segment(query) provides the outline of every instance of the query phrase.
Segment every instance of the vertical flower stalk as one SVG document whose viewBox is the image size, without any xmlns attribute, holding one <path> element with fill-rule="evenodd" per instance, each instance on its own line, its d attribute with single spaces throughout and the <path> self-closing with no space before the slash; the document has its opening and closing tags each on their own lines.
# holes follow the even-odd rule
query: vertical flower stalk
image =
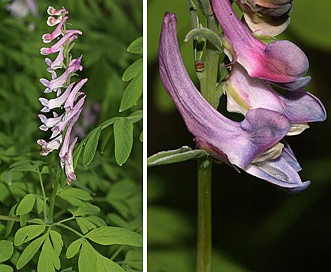
<svg viewBox="0 0 331 272">
<path fill-rule="evenodd" d="M 86 95 L 80 91 L 83 86 L 87 81 L 87 78 L 82 79 L 78 82 L 71 82 L 71 78 L 76 75 L 76 71 L 82 71 L 81 58 L 72 58 L 70 51 L 73 46 L 73 42 L 82 32 L 78 30 L 66 30 L 66 24 L 68 11 L 64 8 L 57 10 L 50 5 L 46 12 L 50 15 L 46 23 L 51 27 L 56 26 L 52 33 L 47 33 L 42 36 L 43 42 L 47 44 L 53 42 L 53 45 L 41 48 L 40 53 L 43 55 L 52 55 L 56 53 L 58 55 L 52 60 L 45 57 L 45 61 L 48 67 L 47 70 L 51 76 L 50 80 L 43 78 L 39 81 L 47 88 L 43 91 L 53 98 L 47 98 L 41 97 L 39 100 L 43 106 L 41 110 L 42 114 L 37 115 L 43 124 L 38 128 L 44 131 L 50 130 L 51 134 L 48 142 L 41 138 L 37 142 L 42 148 L 41 155 L 46 156 L 52 151 L 60 149 L 59 155 L 61 167 L 64 171 L 69 186 L 76 178 L 73 166 L 73 152 L 74 146 L 78 139 L 76 137 L 72 139 L 71 134 L 72 130 L 80 115 L 85 99 Z"/>
</svg>

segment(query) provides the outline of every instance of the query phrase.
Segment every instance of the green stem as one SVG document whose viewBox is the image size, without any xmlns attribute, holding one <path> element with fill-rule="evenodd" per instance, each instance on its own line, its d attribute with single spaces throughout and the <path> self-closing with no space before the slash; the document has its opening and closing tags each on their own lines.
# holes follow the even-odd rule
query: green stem
<svg viewBox="0 0 331 272">
<path fill-rule="evenodd" d="M 4 215 L 0 215 L 0 222 L 1 220 L 6 221 L 12 221 L 19 222 L 20 220 L 20 218 L 18 217 Z"/>
<path fill-rule="evenodd" d="M 197 226 L 197 249 L 196 272 L 211 272 L 212 234 L 211 195 L 212 165 L 212 159 L 208 157 L 207 158 L 203 158 L 198 161 L 198 203 Z M 218 103 L 216 87 L 219 63 L 219 54 L 214 50 L 213 45 L 207 42 L 206 46 L 204 71 L 199 75 L 200 85 L 200 91 L 203 96 L 214 108 L 218 108 Z M 209 15 L 207 18 L 207 28 L 217 32 L 217 23 L 213 15 Z"/>
<path fill-rule="evenodd" d="M 44 222 L 48 221 L 47 220 L 47 200 L 45 191 L 44 187 L 41 173 L 38 168 L 38 175 L 40 184 L 43 197 L 44 207 L 43 211 L 44 217 Z"/>
<path fill-rule="evenodd" d="M 211 43 L 207 42 L 206 46 L 205 59 L 205 63 L 204 70 L 199 77 L 200 83 L 200 90 L 203 97 L 215 108 L 217 108 L 219 102 L 217 98 L 216 86 L 217 80 L 219 61 L 219 54 L 215 50 L 215 49 Z M 217 32 L 217 24 L 213 15 L 207 17 L 207 28 Z"/>
<path fill-rule="evenodd" d="M 211 259 L 212 245 L 211 224 L 212 220 L 211 211 L 211 186 L 212 166 L 212 162 L 209 157 L 198 160 L 198 203 L 197 226 L 197 255 L 196 272 L 211 272 Z"/>
<path fill-rule="evenodd" d="M 56 197 L 59 183 L 60 178 L 61 174 L 60 168 L 58 166 L 57 168 L 56 175 L 53 187 L 53 189 L 50 201 L 49 216 L 49 222 L 53 223 L 53 218 L 55 202 Z"/>
</svg>

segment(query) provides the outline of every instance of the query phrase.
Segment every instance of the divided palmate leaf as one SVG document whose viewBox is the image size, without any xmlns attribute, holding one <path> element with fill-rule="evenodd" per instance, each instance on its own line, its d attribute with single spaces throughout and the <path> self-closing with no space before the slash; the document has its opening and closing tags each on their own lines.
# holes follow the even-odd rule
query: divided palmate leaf
<svg viewBox="0 0 331 272">
<path fill-rule="evenodd" d="M 29 244 L 24 250 L 20 256 L 16 264 L 16 268 L 19 270 L 27 264 L 34 256 L 38 251 L 41 246 L 44 242 L 47 236 L 47 234 L 44 234 L 44 235 L 36 239 Z"/>
<path fill-rule="evenodd" d="M 97 272 L 124 272 L 125 270 L 119 265 L 113 261 L 103 256 L 96 251 L 87 241 L 83 240 L 82 239 L 80 254 L 78 260 L 78 268 L 80 272 L 92 272 L 90 271 Z"/>
<path fill-rule="evenodd" d="M 46 225 L 30 225 L 20 228 L 16 233 L 14 239 L 14 244 L 15 246 L 19 246 L 37 237 L 45 231 Z"/>
<path fill-rule="evenodd" d="M 44 243 L 39 257 L 38 264 L 37 268 L 38 272 L 46 271 L 49 272 L 55 272 L 55 271 L 60 269 L 61 268 L 61 264 L 59 256 L 60 252 L 58 254 L 58 248 L 52 244 L 52 243 L 49 236 L 47 236 Z"/>
</svg>

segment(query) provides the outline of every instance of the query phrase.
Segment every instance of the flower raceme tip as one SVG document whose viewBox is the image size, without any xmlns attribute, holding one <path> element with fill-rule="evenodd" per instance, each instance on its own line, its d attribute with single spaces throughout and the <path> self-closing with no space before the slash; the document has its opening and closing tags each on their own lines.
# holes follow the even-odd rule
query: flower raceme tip
<svg viewBox="0 0 331 272">
<path fill-rule="evenodd" d="M 47 48 L 45 47 L 40 50 L 41 55 L 48 55 L 58 53 L 54 61 L 46 57 L 45 61 L 52 78 L 53 79 L 49 80 L 43 78 L 39 80 L 46 88 L 43 93 L 47 93 L 56 92 L 56 97 L 52 99 L 48 99 L 43 97 L 39 98 L 40 102 L 43 106 L 41 110 L 42 113 L 51 113 L 53 117 L 48 117 L 43 114 L 38 115 L 42 123 L 40 129 L 44 131 L 51 130 L 50 142 L 40 139 L 36 142 L 42 147 L 41 155 L 44 156 L 57 149 L 61 148 L 59 152 L 60 164 L 66 175 L 66 179 L 69 186 L 76 177 L 73 166 L 73 150 L 78 138 L 76 137 L 72 140 L 72 133 L 73 127 L 81 114 L 86 95 L 80 91 L 88 79 L 85 78 L 76 83 L 74 82 L 70 83 L 71 78 L 78 71 L 82 71 L 83 67 L 81 64 L 82 57 L 71 59 L 68 50 L 71 49 L 71 42 L 83 33 L 78 30 L 67 30 L 64 25 L 68 19 L 68 11 L 64 8 L 57 10 L 50 6 L 47 11 L 50 16 L 47 22 L 48 26 L 53 26 L 57 25 L 55 29 L 52 33 L 45 34 L 41 37 L 44 43 L 49 43 L 55 40 L 55 44 Z M 60 109 L 65 111 L 61 114 L 59 114 L 54 109 Z M 57 69 L 64 70 L 62 74 L 58 76 Z M 70 63 L 64 64 L 69 59 Z"/>
</svg>

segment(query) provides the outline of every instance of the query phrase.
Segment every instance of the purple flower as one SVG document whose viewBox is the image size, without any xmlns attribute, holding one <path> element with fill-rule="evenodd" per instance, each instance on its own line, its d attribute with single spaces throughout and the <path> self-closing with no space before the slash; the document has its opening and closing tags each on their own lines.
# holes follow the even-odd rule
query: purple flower
<svg viewBox="0 0 331 272">
<path fill-rule="evenodd" d="M 47 87 L 44 92 L 46 93 L 57 89 L 65 86 L 70 76 L 77 71 L 81 71 L 83 68 L 81 65 L 81 57 L 77 59 L 74 59 L 70 62 L 69 66 L 61 76 L 54 78 L 50 81 L 49 81 L 43 78 L 39 80 L 43 85 Z"/>
<path fill-rule="evenodd" d="M 301 77 L 307 72 L 309 65 L 307 57 L 301 49 L 291 42 L 283 40 L 272 42 L 267 45 L 264 44 L 254 37 L 252 35 L 249 30 L 237 17 L 229 1 L 225 0 L 211 0 L 214 12 L 223 30 L 225 38 L 228 42 L 228 50 L 233 54 L 233 62 L 238 62 L 245 68 L 250 76 L 267 80 L 275 83 L 289 89 L 299 89 L 306 85 L 309 81 L 311 77 Z"/>
<path fill-rule="evenodd" d="M 72 48 L 71 42 L 78 37 L 74 34 L 83 34 L 78 30 L 66 30 L 65 24 L 68 18 L 63 16 L 69 12 L 64 8 L 57 10 L 50 6 L 47 11 L 49 15 L 53 15 L 48 18 L 47 24 L 51 26 L 58 24 L 54 31 L 49 34 L 44 34 L 42 37 L 44 43 L 49 43 L 56 39 L 56 43 L 48 48 L 42 48 L 39 52 L 43 55 L 58 53 L 54 61 L 48 58 L 44 59 L 48 67 L 47 69 L 51 74 L 51 81 L 43 78 L 39 80 L 46 88 L 44 93 L 56 92 L 56 98 L 51 99 L 39 98 L 40 102 L 44 106 L 40 111 L 46 113 L 52 111 L 53 117 L 49 118 L 43 114 L 38 115 L 43 124 L 40 127 L 41 130 L 46 131 L 50 129 L 52 132 L 49 143 L 41 138 L 37 142 L 42 148 L 41 155 L 46 155 L 55 150 L 61 148 L 59 154 L 61 166 L 65 173 L 67 178 L 67 183 L 70 185 L 73 180 L 77 180 L 74 172 L 73 161 L 73 149 L 78 139 L 76 136 L 70 144 L 71 136 L 71 132 L 74 125 L 77 121 L 82 110 L 86 95 L 80 91 L 83 85 L 87 82 L 87 78 L 83 79 L 75 86 L 74 82 L 70 83 L 70 79 L 78 71 L 82 71 L 81 58 L 72 59 L 67 67 L 64 64 L 68 57 L 63 54 Z M 64 69 L 64 72 L 58 77 L 56 69 Z M 59 109 L 64 111 L 60 116 L 54 109 Z M 62 88 L 66 88 L 63 93 Z M 62 144 L 62 137 L 64 139 Z"/>
<path fill-rule="evenodd" d="M 77 34 L 81 35 L 82 33 L 81 31 L 77 30 L 68 30 L 65 35 L 52 46 L 50 48 L 46 48 L 46 47 L 41 48 L 40 52 L 42 55 L 46 55 L 55 53 L 60 51 L 61 47 L 63 47 L 68 40 L 69 45 L 75 38 L 76 40 L 77 36 L 73 34 Z"/>
<path fill-rule="evenodd" d="M 283 32 L 288 26 L 290 22 L 290 17 L 286 14 L 288 14 L 292 7 L 292 3 L 282 4 L 273 4 L 273 6 L 267 3 L 256 4 L 257 1 L 243 0 L 234 0 L 243 12 L 243 20 L 255 34 L 267 36 L 275 36 Z M 263 4 L 268 7 L 264 7 L 260 4 Z M 262 2 L 267 2 L 265 1 L 259 1 Z M 284 1 L 277 1 L 280 2 L 284 2 Z M 285 1 L 288 2 L 292 1 Z"/>
<path fill-rule="evenodd" d="M 48 58 L 45 58 L 45 61 L 46 63 L 49 67 L 51 72 L 52 72 L 57 69 L 63 67 L 64 55 L 64 47 L 61 47 L 58 53 L 58 56 L 54 59 L 56 60 L 52 61 Z"/>
<path fill-rule="evenodd" d="M 43 156 L 44 156 L 48 155 L 51 152 L 58 149 L 61 145 L 62 141 L 62 135 L 59 135 L 59 136 L 53 139 L 49 142 L 44 141 L 46 140 L 40 139 L 36 142 L 42 147 L 42 151 L 39 153 Z"/>
<path fill-rule="evenodd" d="M 224 89 L 227 95 L 227 107 L 228 111 L 241 113 L 244 115 L 249 109 L 258 108 L 264 108 L 279 112 L 284 115 L 290 120 L 292 127 L 288 135 L 296 135 L 309 126 L 305 123 L 312 122 L 320 122 L 326 120 L 326 111 L 323 105 L 319 99 L 308 92 L 303 90 L 289 91 L 282 95 L 277 92 L 264 80 L 250 77 L 244 68 L 240 64 L 236 63 L 232 65 L 231 74 L 224 84 Z"/>
<path fill-rule="evenodd" d="M 76 176 L 74 172 L 73 163 L 73 150 L 76 143 L 78 139 L 76 136 L 73 141 L 70 143 L 70 141 L 72 129 L 79 117 L 81 112 L 81 108 L 73 117 L 70 121 L 59 155 L 61 162 L 61 166 L 62 168 L 65 172 L 67 178 L 66 179 L 68 185 L 71 185 L 72 181 L 76 180 Z"/>
<path fill-rule="evenodd" d="M 177 25 L 176 19 L 174 14 L 166 13 L 164 18 L 160 40 L 159 53 L 159 63 L 161 79 L 166 90 L 182 116 L 189 131 L 196 137 L 195 140 L 198 147 L 204 149 L 217 160 L 221 160 L 235 167 L 238 167 L 251 174 L 259 177 L 279 186 L 292 190 L 299 190 L 304 188 L 309 185 L 302 182 L 296 171 L 298 167 L 295 170 L 292 165 L 296 165 L 293 158 L 288 155 L 287 149 L 282 151 L 283 144 L 278 142 L 287 134 L 290 129 L 291 125 L 288 119 L 283 115 L 274 111 L 260 108 L 247 111 L 245 118 L 242 122 L 235 122 L 223 116 L 208 103 L 200 94 L 190 79 L 183 63 L 179 50 L 178 42 L 176 37 Z M 291 176 L 284 172 L 291 168 L 296 174 L 291 172 Z"/>
<path fill-rule="evenodd" d="M 42 39 L 44 43 L 48 43 L 52 41 L 56 38 L 63 34 L 62 32 L 62 28 L 64 24 L 68 18 L 69 17 L 64 17 L 53 32 L 50 34 L 44 34 L 42 37 Z"/>
</svg>

